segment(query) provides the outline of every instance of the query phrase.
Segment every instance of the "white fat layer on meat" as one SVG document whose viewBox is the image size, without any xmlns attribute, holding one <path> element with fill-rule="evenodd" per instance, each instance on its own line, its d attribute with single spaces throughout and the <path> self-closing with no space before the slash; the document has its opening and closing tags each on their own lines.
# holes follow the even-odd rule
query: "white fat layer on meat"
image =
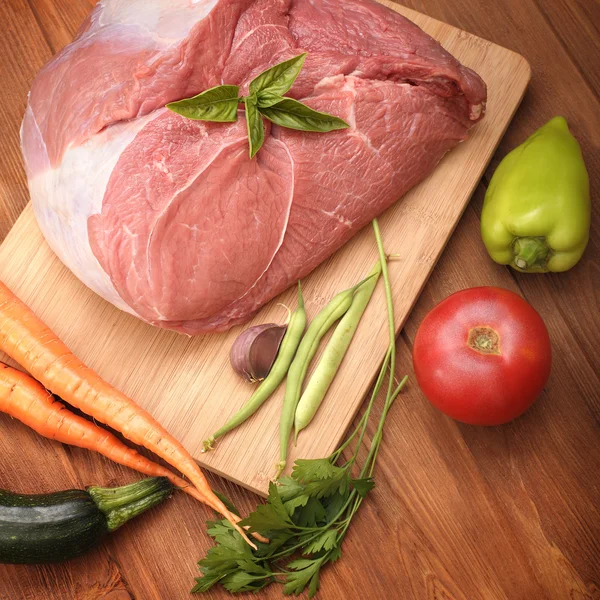
<svg viewBox="0 0 600 600">
<path fill-rule="evenodd" d="M 219 0 L 103 0 L 98 25 L 103 26 L 115 24 L 140 26 L 162 39 L 177 41 L 187 37 L 192 28 L 209 14 L 217 4 Z"/>
<path fill-rule="evenodd" d="M 121 155 L 142 128 L 163 112 L 159 110 L 145 117 L 114 125 L 94 136 L 81 146 L 68 148 L 60 165 L 54 169 L 44 170 L 29 180 L 31 200 L 40 227 L 51 248 L 65 265 L 84 283 L 99 295 L 119 308 L 132 314 L 136 314 L 119 296 L 106 272 L 102 268 L 91 249 L 88 232 L 88 218 L 101 212 L 104 195 L 111 175 Z"/>
</svg>

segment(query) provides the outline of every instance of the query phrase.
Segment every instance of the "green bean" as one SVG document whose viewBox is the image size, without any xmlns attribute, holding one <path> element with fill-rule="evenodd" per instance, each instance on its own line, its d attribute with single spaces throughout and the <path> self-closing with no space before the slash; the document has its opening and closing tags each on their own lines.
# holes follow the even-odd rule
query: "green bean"
<svg viewBox="0 0 600 600">
<path fill-rule="evenodd" d="M 371 278 L 366 281 L 358 288 L 353 297 L 352 304 L 337 326 L 331 338 L 298 403 L 295 414 L 295 442 L 300 431 L 306 427 L 313 419 L 337 373 L 352 340 L 359 323 L 373 294 L 381 272 L 381 265 L 379 260 L 370 274 Z"/>
<path fill-rule="evenodd" d="M 211 436 L 203 442 L 204 451 L 211 450 L 216 440 L 244 422 L 259 409 L 278 387 L 285 377 L 293 360 L 303 335 L 306 325 L 306 315 L 300 282 L 298 282 L 298 306 L 291 316 L 286 333 L 283 339 L 276 359 L 269 373 L 243 407 L 224 425 Z"/>
<path fill-rule="evenodd" d="M 301 341 L 293 361 L 289 369 L 280 420 L 280 460 L 277 464 L 276 480 L 286 467 L 288 446 L 293 426 L 295 412 L 299 400 L 302 387 L 309 365 L 317 350 L 322 338 L 337 320 L 341 318 L 351 306 L 354 293 L 372 275 L 351 288 L 339 293 L 326 305 L 310 324 L 308 329 Z"/>
</svg>

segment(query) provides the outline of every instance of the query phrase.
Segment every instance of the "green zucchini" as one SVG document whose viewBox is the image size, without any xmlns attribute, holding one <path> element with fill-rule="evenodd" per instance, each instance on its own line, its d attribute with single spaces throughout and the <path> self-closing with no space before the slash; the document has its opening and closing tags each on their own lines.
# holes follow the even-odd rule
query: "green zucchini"
<svg viewBox="0 0 600 600">
<path fill-rule="evenodd" d="M 65 561 L 81 555 L 100 543 L 105 535 L 115 530 L 129 520 L 161 502 L 170 495 L 174 486 L 165 478 L 147 478 L 120 488 L 109 488 L 91 487 L 86 490 L 69 490 L 43 495 L 26 495 L 14 493 L 0 489 L 0 564 L 33 564 Z"/>
</svg>

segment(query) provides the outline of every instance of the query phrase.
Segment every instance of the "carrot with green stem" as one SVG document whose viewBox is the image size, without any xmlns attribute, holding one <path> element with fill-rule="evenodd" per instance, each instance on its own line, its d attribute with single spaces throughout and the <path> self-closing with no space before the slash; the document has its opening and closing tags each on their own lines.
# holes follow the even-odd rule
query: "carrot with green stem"
<svg viewBox="0 0 600 600">
<path fill-rule="evenodd" d="M 75 356 L 59 338 L 21 301 L 0 281 L 0 349 L 21 365 L 48 390 L 100 422 L 122 433 L 125 438 L 148 449 L 185 475 L 198 492 L 198 499 L 211 507 L 231 522 L 236 529 L 252 547 L 256 547 L 237 524 L 240 519 L 229 511 L 225 505 L 212 491 L 202 471 L 193 458 L 175 438 L 171 435 L 150 415 L 129 398 L 110 385 Z M 183 490 L 191 492 L 190 485 Z"/>
</svg>

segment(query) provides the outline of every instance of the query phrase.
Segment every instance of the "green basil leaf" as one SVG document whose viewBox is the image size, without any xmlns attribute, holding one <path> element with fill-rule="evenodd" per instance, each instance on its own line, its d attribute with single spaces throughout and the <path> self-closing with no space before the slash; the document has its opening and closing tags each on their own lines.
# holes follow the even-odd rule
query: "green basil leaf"
<svg viewBox="0 0 600 600">
<path fill-rule="evenodd" d="M 261 115 L 258 110 L 256 95 L 252 95 L 246 99 L 245 102 L 246 109 L 245 113 L 247 124 L 249 143 L 249 150 L 250 158 L 253 158 L 259 150 L 264 141 L 264 124 Z"/>
<path fill-rule="evenodd" d="M 277 94 L 274 94 L 270 92 L 261 92 L 258 96 L 258 104 L 259 108 L 264 108 L 272 106 L 283 100 L 285 98 Z"/>
<path fill-rule="evenodd" d="M 268 93 L 281 96 L 287 92 L 292 86 L 301 70 L 306 57 L 306 52 L 293 58 L 278 64 L 266 70 L 251 81 L 249 88 L 250 95 L 257 94 Z"/>
<path fill-rule="evenodd" d="M 287 128 L 294 129 L 303 131 L 324 132 L 348 128 L 349 126 L 346 122 L 339 118 L 325 113 L 318 112 L 299 102 L 290 98 L 285 98 L 269 107 L 259 107 L 259 111 L 269 120 L 275 124 Z"/>
<path fill-rule="evenodd" d="M 166 105 L 168 109 L 189 119 L 216 122 L 233 122 L 237 121 L 239 87 L 232 85 L 223 85 L 211 88 L 193 97 L 170 103 Z"/>
</svg>

